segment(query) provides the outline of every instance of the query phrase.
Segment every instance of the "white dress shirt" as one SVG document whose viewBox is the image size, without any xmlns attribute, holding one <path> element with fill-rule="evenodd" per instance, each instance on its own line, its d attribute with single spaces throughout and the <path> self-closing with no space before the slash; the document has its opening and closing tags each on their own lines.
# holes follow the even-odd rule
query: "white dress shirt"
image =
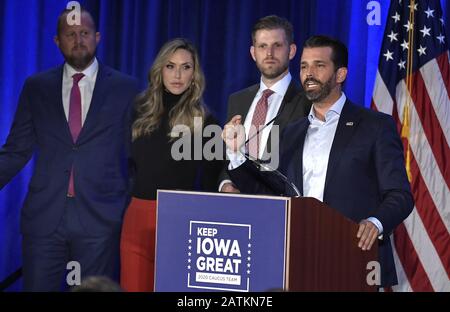
<svg viewBox="0 0 450 312">
<path fill-rule="evenodd" d="M 341 97 L 330 108 L 325 115 L 325 121 L 322 121 L 316 117 L 314 106 L 311 109 L 308 117 L 310 124 L 305 139 L 303 151 L 303 195 L 306 197 L 313 197 L 323 202 L 323 196 L 329 156 L 341 112 L 344 104 L 346 100 L 346 96 L 342 93 Z"/>
<path fill-rule="evenodd" d="M 269 89 L 275 92 L 268 98 L 268 108 L 264 124 L 272 120 L 277 114 L 281 106 L 281 104 L 292 79 L 292 75 L 288 72 L 282 79 L 275 83 L 272 87 L 268 88 L 261 79 L 260 83 L 260 87 L 254 98 L 252 103 L 249 109 L 245 119 L 244 126 L 247 140 L 249 134 L 255 109 L 258 102 L 262 96 L 264 90 Z M 273 123 L 263 129 L 260 133 L 260 141 L 258 153 L 258 158 L 261 159 L 267 144 L 267 142 Z"/>
<path fill-rule="evenodd" d="M 85 76 L 78 82 L 81 98 L 82 125 L 84 125 L 85 120 L 90 107 L 91 102 L 96 80 L 97 75 L 98 71 L 98 62 L 95 57 L 92 64 L 82 72 Z M 72 76 L 79 72 L 67 63 L 65 63 L 63 71 L 62 90 L 62 97 L 64 110 L 67 120 L 68 120 L 70 101 L 70 95 L 73 84 L 73 80 Z"/>
</svg>

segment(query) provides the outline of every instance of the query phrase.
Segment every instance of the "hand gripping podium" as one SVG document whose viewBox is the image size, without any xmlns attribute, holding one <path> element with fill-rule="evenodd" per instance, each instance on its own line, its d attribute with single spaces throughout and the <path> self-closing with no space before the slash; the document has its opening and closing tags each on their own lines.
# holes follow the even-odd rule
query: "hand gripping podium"
<svg viewBox="0 0 450 312">
<path fill-rule="evenodd" d="M 234 291 L 239 292 L 256 291 L 376 291 L 376 286 L 369 286 L 367 282 L 371 261 L 377 261 L 377 243 L 368 252 L 358 249 L 356 236 L 358 225 L 328 206 L 313 198 L 295 198 L 214 193 L 205 193 L 174 191 L 158 191 L 155 278 L 155 291 Z"/>
</svg>

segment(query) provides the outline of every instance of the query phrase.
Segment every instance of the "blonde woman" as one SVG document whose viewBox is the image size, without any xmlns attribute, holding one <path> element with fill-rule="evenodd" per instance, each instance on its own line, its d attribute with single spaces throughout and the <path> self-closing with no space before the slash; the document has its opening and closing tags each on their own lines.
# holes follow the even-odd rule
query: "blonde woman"
<svg viewBox="0 0 450 312">
<path fill-rule="evenodd" d="M 214 191 L 219 173 L 223 165 L 222 161 L 190 160 L 175 160 L 171 151 L 176 138 L 170 135 L 175 126 L 182 125 L 194 132 L 194 118 L 205 126 L 214 123 L 202 102 L 205 80 L 199 62 L 199 58 L 195 48 L 189 41 L 179 38 L 167 42 L 160 50 L 149 72 L 149 86 L 139 97 L 136 104 L 136 114 L 132 129 L 132 156 L 135 167 L 133 197 L 125 216 L 121 242 L 121 287 L 128 291 L 152 291 L 154 276 L 154 256 L 156 209 L 156 189 L 176 189 L 193 190 L 200 183 L 200 189 Z"/>
</svg>

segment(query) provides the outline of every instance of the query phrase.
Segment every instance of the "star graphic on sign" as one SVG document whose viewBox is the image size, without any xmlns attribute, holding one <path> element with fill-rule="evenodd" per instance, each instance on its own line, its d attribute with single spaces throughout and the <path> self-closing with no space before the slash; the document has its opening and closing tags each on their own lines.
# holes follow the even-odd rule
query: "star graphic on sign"
<svg viewBox="0 0 450 312">
<path fill-rule="evenodd" d="M 414 11 L 417 11 L 418 7 L 418 3 L 415 3 L 414 6 Z M 411 9 L 411 5 L 409 5 L 408 8 Z"/>
<path fill-rule="evenodd" d="M 189 244 L 193 242 L 192 241 L 190 238 L 188 241 Z"/>
<path fill-rule="evenodd" d="M 425 49 L 426 51 L 427 47 L 422 47 L 420 44 L 420 48 L 416 50 L 419 52 L 419 56 L 426 55 Z"/>
<path fill-rule="evenodd" d="M 188 249 L 191 250 L 193 248 L 190 246 L 188 246 Z"/>
<path fill-rule="evenodd" d="M 250 261 L 251 261 L 251 257 L 248 257 L 247 260 Z"/>
<path fill-rule="evenodd" d="M 191 268 L 191 266 L 189 265 L 187 267 L 189 271 Z"/>
<path fill-rule="evenodd" d="M 251 250 L 248 250 L 248 254 L 251 254 Z"/>
<path fill-rule="evenodd" d="M 247 267 L 250 268 L 251 266 L 251 264 L 249 263 L 247 263 Z"/>
<path fill-rule="evenodd" d="M 434 10 L 431 10 L 429 6 L 428 9 L 425 11 L 423 11 L 427 14 L 427 18 L 431 17 L 429 16 L 434 17 L 433 12 L 434 14 Z"/>
<path fill-rule="evenodd" d="M 444 44 L 444 40 L 445 38 L 441 33 L 440 35 L 436 37 L 440 42 L 442 44 Z"/>
<path fill-rule="evenodd" d="M 405 48 L 407 51 L 409 49 L 408 42 L 407 43 L 404 39 L 402 44 L 401 45 L 404 52 Z"/>
<path fill-rule="evenodd" d="M 188 256 L 191 256 L 191 252 L 188 252 Z"/>
<path fill-rule="evenodd" d="M 388 37 L 390 38 L 390 42 L 395 41 L 393 40 L 398 41 L 397 37 L 398 35 L 398 33 L 395 33 L 392 31 L 390 32 L 392 33 L 387 36 Z"/>
<path fill-rule="evenodd" d="M 398 65 L 400 69 L 405 69 L 405 64 L 406 62 L 401 60 L 398 64 Z"/>
<path fill-rule="evenodd" d="M 413 30 L 413 26 L 414 24 L 409 21 L 408 20 L 407 24 L 402 25 L 407 29 L 408 33 L 410 30 Z"/>
<path fill-rule="evenodd" d="M 252 272 L 249 270 L 247 270 L 247 274 L 250 274 Z"/>
<path fill-rule="evenodd" d="M 188 263 L 191 263 L 191 259 L 188 259 Z"/>
<path fill-rule="evenodd" d="M 389 59 L 393 60 L 393 56 L 392 58 L 393 52 L 390 52 L 388 49 L 387 52 L 384 54 L 382 54 L 386 57 L 386 61 L 390 60 Z"/>
<path fill-rule="evenodd" d="M 395 23 L 399 21 L 400 21 L 400 16 L 397 11 L 396 14 L 393 16 L 391 17 L 394 19 Z"/>
<path fill-rule="evenodd" d="M 248 245 L 248 246 L 250 249 L 252 245 L 251 244 L 250 242 Z"/>
<path fill-rule="evenodd" d="M 421 30 L 418 31 L 422 32 L 424 39 L 427 35 L 430 36 L 430 34 L 431 28 L 427 28 L 424 24 L 424 28 Z"/>
</svg>

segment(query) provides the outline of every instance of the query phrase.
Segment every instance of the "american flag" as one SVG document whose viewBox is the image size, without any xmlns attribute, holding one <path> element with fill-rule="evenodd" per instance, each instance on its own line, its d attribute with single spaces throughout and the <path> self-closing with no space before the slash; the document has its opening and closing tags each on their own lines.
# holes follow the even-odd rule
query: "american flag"
<svg viewBox="0 0 450 312">
<path fill-rule="evenodd" d="M 405 156 L 405 163 L 415 201 L 415 207 L 412 214 L 395 230 L 392 236 L 399 285 L 392 287 L 393 291 L 450 291 L 450 151 L 449 147 L 450 137 L 450 74 L 448 40 L 444 31 L 444 22 L 439 0 L 396 0 L 391 3 L 382 46 L 372 102 L 372 108 L 392 115 L 396 121 L 404 144 Z"/>
</svg>

